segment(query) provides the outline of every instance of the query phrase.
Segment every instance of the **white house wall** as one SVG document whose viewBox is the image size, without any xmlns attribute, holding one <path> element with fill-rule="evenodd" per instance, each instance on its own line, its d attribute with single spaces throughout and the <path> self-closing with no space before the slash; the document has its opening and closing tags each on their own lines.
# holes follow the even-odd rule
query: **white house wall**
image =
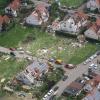
<svg viewBox="0 0 100 100">
<path fill-rule="evenodd" d="M 93 39 L 98 40 L 98 36 L 93 30 L 89 29 L 84 33 L 86 37 Z"/>
<path fill-rule="evenodd" d="M 41 25 L 42 23 L 42 19 L 41 21 L 39 20 L 38 19 L 38 18 L 32 15 L 28 16 L 26 19 L 26 23 L 32 25 Z"/>
<path fill-rule="evenodd" d="M 96 3 L 96 0 L 90 0 L 87 4 L 87 8 L 90 8 L 90 10 L 95 10 L 97 7 L 99 10 L 100 6 Z"/>
</svg>

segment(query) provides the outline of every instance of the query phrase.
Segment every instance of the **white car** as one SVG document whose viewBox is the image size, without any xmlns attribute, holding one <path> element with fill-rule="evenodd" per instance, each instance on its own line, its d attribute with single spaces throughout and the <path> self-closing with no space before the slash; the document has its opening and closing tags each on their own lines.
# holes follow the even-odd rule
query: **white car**
<svg viewBox="0 0 100 100">
<path fill-rule="evenodd" d="M 84 65 L 88 64 L 85 62 L 87 61 L 83 62 Z"/>
<path fill-rule="evenodd" d="M 85 76 L 84 79 L 88 81 L 91 80 L 89 78 Z"/>
<path fill-rule="evenodd" d="M 51 89 L 47 94 L 50 96 L 54 91 Z"/>
<path fill-rule="evenodd" d="M 97 64 L 92 63 L 89 67 L 90 68 L 97 69 Z"/>
<path fill-rule="evenodd" d="M 48 95 L 46 94 L 43 98 L 42 100 L 47 100 Z"/>
<path fill-rule="evenodd" d="M 97 54 L 94 54 L 93 57 L 96 58 L 97 56 Z"/>
<path fill-rule="evenodd" d="M 42 99 L 43 100 L 48 100 L 49 96 L 53 94 L 55 92 L 51 89 Z"/>
<path fill-rule="evenodd" d="M 83 64 L 85 65 L 90 62 L 91 62 L 91 59 L 90 58 L 86 60 Z"/>
<path fill-rule="evenodd" d="M 90 59 L 93 60 L 94 58 L 94 56 L 91 56 Z"/>
</svg>

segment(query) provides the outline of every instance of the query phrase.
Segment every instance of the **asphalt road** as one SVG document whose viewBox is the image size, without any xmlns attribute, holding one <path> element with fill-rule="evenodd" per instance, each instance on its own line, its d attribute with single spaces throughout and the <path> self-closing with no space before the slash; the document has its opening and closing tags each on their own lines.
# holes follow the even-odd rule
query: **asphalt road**
<svg viewBox="0 0 100 100">
<path fill-rule="evenodd" d="M 40 0 L 42 1 L 35 0 L 31 0 L 35 5 L 35 6 L 39 4 L 42 4 L 46 6 L 50 6 L 50 4 L 46 3 L 49 1 L 47 0 Z"/>
<path fill-rule="evenodd" d="M 10 49 L 3 47 L 0 46 L 0 52 L 8 54 L 10 54 L 10 52 L 14 52 L 14 53 L 17 59 L 18 58 L 28 58 L 26 57 L 30 58 L 34 58 L 32 56 L 25 52 L 23 51 L 22 53 L 20 50 L 16 50 L 12 51 Z"/>
<path fill-rule="evenodd" d="M 57 97 L 61 96 L 61 95 L 66 87 L 77 78 L 79 77 L 84 73 L 88 71 L 88 68 L 91 63 L 96 63 L 98 58 L 99 60 L 100 58 L 100 56 L 98 56 L 90 62 L 88 64 L 84 65 L 83 62 L 81 64 L 77 65 L 77 67 L 68 71 L 67 69 L 65 73 L 67 76 L 68 74 L 68 79 L 65 81 L 60 80 L 55 86 L 59 86 L 58 92 L 57 92 L 56 96 L 59 96 Z"/>
</svg>

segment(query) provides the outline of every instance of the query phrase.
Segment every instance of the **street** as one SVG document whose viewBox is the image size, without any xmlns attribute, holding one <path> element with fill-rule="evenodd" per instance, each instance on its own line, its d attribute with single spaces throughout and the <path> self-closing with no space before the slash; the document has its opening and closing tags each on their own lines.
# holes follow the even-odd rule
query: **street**
<svg viewBox="0 0 100 100">
<path fill-rule="evenodd" d="M 91 63 L 96 63 L 98 58 L 99 60 L 100 58 L 100 56 L 98 56 L 90 62 L 88 64 L 84 65 L 83 62 L 81 64 L 77 65 L 77 67 L 68 71 L 65 72 L 66 75 L 68 75 L 68 79 L 65 81 L 60 80 L 55 86 L 59 86 L 58 92 L 57 92 L 56 96 L 59 96 L 57 97 L 61 96 L 61 95 L 66 87 L 77 78 L 79 77 L 84 73 L 88 71 L 88 68 Z"/>
<path fill-rule="evenodd" d="M 27 57 L 35 59 L 30 55 L 28 54 L 23 51 L 23 53 L 21 53 L 21 52 L 17 50 L 11 51 L 10 49 L 3 47 L 0 46 L 0 52 L 8 54 L 10 54 L 10 52 L 13 52 L 14 53 L 16 58 L 27 58 Z M 35 56 L 35 58 L 36 58 L 36 57 Z"/>
</svg>

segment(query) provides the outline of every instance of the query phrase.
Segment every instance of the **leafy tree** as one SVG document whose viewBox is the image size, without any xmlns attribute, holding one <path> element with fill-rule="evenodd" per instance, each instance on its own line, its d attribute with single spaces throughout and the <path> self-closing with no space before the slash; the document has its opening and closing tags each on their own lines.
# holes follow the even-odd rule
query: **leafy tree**
<svg viewBox="0 0 100 100">
<path fill-rule="evenodd" d="M 52 18 L 53 20 L 58 17 L 58 12 L 59 14 L 58 9 L 59 7 L 57 3 L 55 2 L 53 2 L 51 6 L 50 15 L 52 15 Z"/>
</svg>

